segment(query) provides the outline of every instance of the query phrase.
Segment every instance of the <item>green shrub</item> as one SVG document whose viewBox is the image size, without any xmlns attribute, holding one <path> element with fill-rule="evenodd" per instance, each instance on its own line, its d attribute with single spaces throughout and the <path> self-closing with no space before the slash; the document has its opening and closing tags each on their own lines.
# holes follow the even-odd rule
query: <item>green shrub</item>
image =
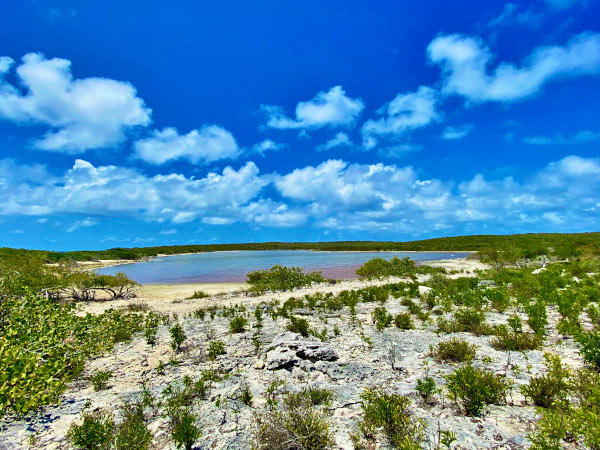
<svg viewBox="0 0 600 450">
<path fill-rule="evenodd" d="M 542 302 L 538 301 L 539 302 L 533 303 L 526 308 L 526 310 L 528 317 L 527 323 L 534 332 L 536 334 L 542 336 L 545 334 L 545 328 L 548 324 L 547 315 L 546 305 Z"/>
<path fill-rule="evenodd" d="M 210 294 L 208 294 L 200 290 L 196 290 L 193 294 L 186 298 L 189 299 L 201 299 L 210 297 Z"/>
<path fill-rule="evenodd" d="M 498 350 L 511 351 L 519 351 L 532 350 L 540 348 L 543 342 L 542 336 L 536 334 L 520 332 L 513 332 L 508 330 L 506 326 L 502 326 L 497 329 L 497 335 L 490 342 L 493 347 Z"/>
<path fill-rule="evenodd" d="M 291 291 L 296 288 L 312 285 L 316 283 L 321 283 L 326 282 L 320 272 L 304 273 L 301 267 L 288 267 L 276 265 L 267 270 L 258 270 L 247 274 L 247 283 L 251 286 L 251 290 L 258 293 L 263 293 L 269 291 Z"/>
<path fill-rule="evenodd" d="M 248 406 L 252 406 L 253 395 L 248 385 L 249 384 L 243 383 L 241 387 L 240 392 L 238 397 L 241 402 L 245 405 Z"/>
<path fill-rule="evenodd" d="M 521 391 L 526 398 L 532 401 L 534 405 L 545 408 L 549 408 L 562 401 L 566 400 L 569 388 L 568 381 L 569 373 L 562 367 L 559 356 L 545 354 L 546 362 L 546 366 L 549 370 L 546 375 L 531 378 L 529 384 L 521 387 Z"/>
<path fill-rule="evenodd" d="M 280 406 L 276 409 L 271 409 L 258 413 L 254 417 L 253 431 L 254 437 L 253 448 L 264 450 L 312 449 L 319 450 L 333 448 L 335 443 L 329 429 L 328 415 L 324 412 L 319 411 L 313 404 L 310 396 L 286 393 Z M 279 404 L 274 399 L 270 399 L 271 405 Z"/>
<path fill-rule="evenodd" d="M 366 389 L 361 396 L 361 405 L 363 412 L 363 420 L 360 426 L 364 436 L 368 438 L 376 435 L 378 430 L 382 429 L 387 439 L 391 445 L 400 448 L 417 448 L 423 438 L 423 428 L 420 422 L 413 419 L 409 412 L 410 401 L 408 397 L 392 393 L 388 393 L 380 389 Z"/>
<path fill-rule="evenodd" d="M 154 436 L 149 430 L 145 422 L 144 412 L 142 403 L 134 403 L 132 404 L 125 404 L 121 409 L 123 418 L 121 423 L 117 426 L 117 432 L 115 438 L 115 448 L 118 450 L 145 450 L 149 449 Z"/>
<path fill-rule="evenodd" d="M 305 337 L 309 336 L 311 333 L 310 325 L 306 319 L 290 316 L 288 324 L 286 328 L 289 331 L 300 334 Z"/>
<path fill-rule="evenodd" d="M 593 366 L 596 370 L 600 369 L 600 331 L 592 332 L 584 333 L 580 334 L 577 338 L 581 353 L 585 362 Z"/>
<path fill-rule="evenodd" d="M 103 390 L 107 388 L 108 381 L 112 376 L 112 372 L 109 370 L 95 370 L 90 376 L 90 381 L 93 386 L 95 391 Z"/>
<path fill-rule="evenodd" d="M 171 346 L 175 351 L 179 352 L 183 343 L 186 339 L 186 336 L 182 326 L 178 322 L 172 327 L 170 328 L 171 342 Z"/>
<path fill-rule="evenodd" d="M 230 332 L 235 333 L 242 333 L 245 331 L 248 324 L 248 320 L 246 317 L 240 316 L 234 316 L 230 321 L 229 326 Z"/>
<path fill-rule="evenodd" d="M 410 314 L 405 313 L 401 313 L 401 314 L 396 315 L 394 319 L 394 323 L 396 327 L 402 330 L 405 330 L 414 329 L 415 327 L 413 320 Z"/>
<path fill-rule="evenodd" d="M 499 376 L 489 371 L 474 368 L 470 363 L 456 370 L 453 374 L 446 376 L 447 384 L 446 386 L 449 392 L 449 398 L 454 401 L 460 401 L 467 415 L 479 415 L 486 404 L 500 404 L 505 401 L 508 384 L 504 377 Z"/>
<path fill-rule="evenodd" d="M 435 349 L 431 352 L 433 357 L 438 361 L 446 361 L 459 362 L 470 361 L 475 357 L 477 350 L 477 346 L 469 343 L 464 340 L 457 338 L 453 338 L 449 340 L 440 342 Z"/>
<path fill-rule="evenodd" d="M 215 360 L 219 355 L 222 355 L 226 353 L 226 350 L 225 345 L 222 341 L 218 340 L 214 341 L 210 341 L 208 351 L 208 355 L 211 360 Z"/>
<path fill-rule="evenodd" d="M 508 324 L 513 331 L 513 332 L 518 333 L 522 332 L 522 322 L 519 316 L 515 314 L 514 314 L 510 316 L 508 320 Z"/>
<path fill-rule="evenodd" d="M 434 379 L 432 377 L 426 376 L 427 377 L 417 380 L 416 390 L 426 403 L 437 391 L 437 386 Z"/>
<path fill-rule="evenodd" d="M 356 270 L 356 274 L 362 279 L 380 279 L 390 277 L 413 277 L 420 272 L 414 261 L 407 257 L 400 259 L 395 257 L 388 261 L 382 258 L 376 258 L 366 262 L 360 268 Z"/>
<path fill-rule="evenodd" d="M 172 429 L 171 434 L 177 448 L 184 448 L 187 450 L 192 450 L 194 443 L 201 437 L 201 430 L 196 424 L 197 420 L 196 416 L 191 412 L 189 408 L 182 408 L 177 410 L 171 415 L 170 420 Z"/>
<path fill-rule="evenodd" d="M 381 331 L 387 327 L 392 323 L 394 319 L 392 315 L 388 312 L 386 308 L 382 306 L 383 307 L 378 307 L 373 310 L 372 314 L 372 318 L 375 325 L 378 331 Z"/>
<path fill-rule="evenodd" d="M 157 341 L 157 336 L 158 328 L 160 320 L 160 316 L 156 314 L 152 313 L 147 313 L 144 328 L 144 335 L 146 339 L 147 344 L 151 345 L 155 345 Z"/>
<path fill-rule="evenodd" d="M 112 448 L 115 430 L 114 418 L 111 415 L 98 410 L 93 412 L 83 412 L 83 422 L 79 425 L 73 423 L 70 427 L 68 433 L 68 437 L 74 447 L 78 449 L 87 450 L 109 450 Z"/>
</svg>

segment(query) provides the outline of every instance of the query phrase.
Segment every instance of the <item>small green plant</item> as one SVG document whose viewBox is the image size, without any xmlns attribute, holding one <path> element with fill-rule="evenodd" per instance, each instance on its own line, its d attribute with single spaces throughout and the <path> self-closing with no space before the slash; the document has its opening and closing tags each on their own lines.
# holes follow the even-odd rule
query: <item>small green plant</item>
<svg viewBox="0 0 600 450">
<path fill-rule="evenodd" d="M 164 362 L 161 360 L 160 359 L 156 369 L 156 370 L 159 375 L 164 375 L 166 366 Z"/>
<path fill-rule="evenodd" d="M 115 448 L 118 450 L 149 450 L 153 437 L 145 422 L 144 408 L 142 403 L 128 403 L 122 406 L 121 411 L 123 417 L 122 422 L 118 425 L 115 440 Z"/>
<path fill-rule="evenodd" d="M 255 311 L 254 309 L 254 314 L 256 321 L 256 328 L 260 330 L 263 326 L 263 312 L 261 306 L 256 306 Z"/>
<path fill-rule="evenodd" d="M 200 290 L 196 290 L 193 294 L 186 298 L 190 300 L 193 299 L 201 299 L 205 298 L 210 297 L 210 295 Z"/>
<path fill-rule="evenodd" d="M 518 333 L 522 332 L 522 322 L 519 316 L 515 314 L 514 314 L 510 316 L 508 320 L 508 324 L 513 331 L 513 332 Z"/>
<path fill-rule="evenodd" d="M 407 330 L 414 329 L 415 327 L 414 322 L 410 314 L 406 313 L 403 313 L 396 315 L 394 319 L 394 323 L 396 327 L 402 330 Z"/>
<path fill-rule="evenodd" d="M 594 331 L 596 332 L 581 333 L 577 338 L 581 353 L 585 362 L 593 367 L 597 370 L 600 369 L 600 331 Z"/>
<path fill-rule="evenodd" d="M 317 409 L 308 395 L 302 395 L 285 393 L 281 405 L 276 409 L 269 409 L 254 416 L 253 432 L 254 436 L 253 448 L 264 450 L 310 449 L 321 450 L 333 448 L 334 441 L 329 429 L 328 414 Z M 277 385 L 273 390 L 277 389 Z"/>
<path fill-rule="evenodd" d="M 423 428 L 421 423 L 410 416 L 409 410 L 410 400 L 405 396 L 386 392 L 382 389 L 366 389 L 361 396 L 361 405 L 363 412 L 363 422 L 359 425 L 365 438 L 375 437 L 380 428 L 391 445 L 398 448 L 419 448 L 419 444 L 423 438 Z"/>
<path fill-rule="evenodd" d="M 464 340 L 457 338 L 453 338 L 449 340 L 440 342 L 436 348 L 430 352 L 437 361 L 442 361 L 463 362 L 472 360 L 475 356 L 477 351 L 477 346 L 469 343 Z"/>
<path fill-rule="evenodd" d="M 230 332 L 235 333 L 242 333 L 247 330 L 246 329 L 248 323 L 248 319 L 246 317 L 240 316 L 234 316 L 230 321 L 229 326 Z"/>
<path fill-rule="evenodd" d="M 208 350 L 207 354 L 211 360 L 215 360 L 218 356 L 225 354 L 226 352 L 225 344 L 221 341 L 219 340 L 215 340 L 217 341 L 210 341 Z"/>
<path fill-rule="evenodd" d="M 147 344 L 154 346 L 157 341 L 157 336 L 158 328 L 160 320 L 160 316 L 156 314 L 152 313 L 147 313 L 146 317 L 144 329 L 144 335 L 146 339 Z"/>
<path fill-rule="evenodd" d="M 182 326 L 178 322 L 172 327 L 170 328 L 171 342 L 171 347 L 177 352 L 179 352 L 183 343 L 186 339 L 186 336 Z"/>
<path fill-rule="evenodd" d="M 177 448 L 184 448 L 187 450 L 192 450 L 194 444 L 201 436 L 201 429 L 196 425 L 197 419 L 196 417 L 189 408 L 180 408 L 172 413 L 170 418 L 172 430 L 171 433 Z"/>
<path fill-rule="evenodd" d="M 474 368 L 470 363 L 456 370 L 453 374 L 446 376 L 447 384 L 446 386 L 449 392 L 449 398 L 454 401 L 461 401 L 463 407 L 467 415 L 479 415 L 483 409 L 487 404 L 499 404 L 505 401 L 505 397 L 509 386 L 504 377 L 496 375 L 490 371 Z"/>
<path fill-rule="evenodd" d="M 96 370 L 90 375 L 89 379 L 92 384 L 95 391 L 105 390 L 108 386 L 108 382 L 112 376 L 112 372 L 109 370 Z"/>
<path fill-rule="evenodd" d="M 293 316 L 290 315 L 288 324 L 286 328 L 289 331 L 300 334 L 305 337 L 309 336 L 311 333 L 311 329 L 309 324 L 306 319 Z"/>
<path fill-rule="evenodd" d="M 539 348 L 543 342 L 543 338 L 541 335 L 530 333 L 509 331 L 505 325 L 501 325 L 496 329 L 497 334 L 495 338 L 490 342 L 493 347 L 498 350 L 513 351 L 518 351 L 533 350 Z"/>
<path fill-rule="evenodd" d="M 372 313 L 372 318 L 375 325 L 378 331 L 381 331 L 386 328 L 392 323 L 394 319 L 392 315 L 388 311 L 385 307 L 381 306 L 374 309 Z"/>
<path fill-rule="evenodd" d="M 238 397 L 241 402 L 245 405 L 248 406 L 252 406 L 253 396 L 253 395 L 248 384 L 244 383 L 243 383 L 240 389 L 239 397 Z"/>
<path fill-rule="evenodd" d="M 529 384 L 521 387 L 521 391 L 526 398 L 532 401 L 534 405 L 545 408 L 549 408 L 562 401 L 566 400 L 569 387 L 568 382 L 569 372 L 563 368 L 559 357 L 555 355 L 545 354 L 546 366 L 548 369 L 548 373 L 542 376 L 534 377 L 530 380 Z"/>
<path fill-rule="evenodd" d="M 113 417 L 109 414 L 98 410 L 91 412 L 83 412 L 83 422 L 78 425 L 73 423 L 69 429 L 68 433 L 68 437 L 74 447 L 78 449 L 87 450 L 111 450 L 115 431 L 115 425 Z"/>
<path fill-rule="evenodd" d="M 547 315 L 546 305 L 543 301 L 538 301 L 529 305 L 526 309 L 528 316 L 527 322 L 530 327 L 536 335 L 543 336 L 545 333 L 545 328 L 548 324 Z"/>
<path fill-rule="evenodd" d="M 428 402 L 437 391 L 437 386 L 434 379 L 429 376 L 417 380 L 416 390 L 425 402 Z"/>
</svg>

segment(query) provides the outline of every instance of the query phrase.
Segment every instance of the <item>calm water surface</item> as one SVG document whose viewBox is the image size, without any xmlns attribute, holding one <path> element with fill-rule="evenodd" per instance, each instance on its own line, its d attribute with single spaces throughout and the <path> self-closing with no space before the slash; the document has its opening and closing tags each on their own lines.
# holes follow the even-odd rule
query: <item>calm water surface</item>
<svg viewBox="0 0 600 450">
<path fill-rule="evenodd" d="M 459 252 L 328 252 L 301 250 L 283 250 L 279 251 L 242 251 L 220 252 L 160 257 L 147 262 L 141 262 L 99 269 L 99 273 L 106 274 L 124 273 L 132 279 L 142 284 L 203 283 L 244 282 L 248 272 L 260 269 L 267 269 L 274 265 L 295 266 L 303 267 L 306 271 L 321 271 L 325 277 L 339 279 L 356 278 L 355 270 L 368 260 L 379 257 L 389 259 L 395 256 L 400 258 L 408 257 L 416 261 L 423 261 L 467 257 L 469 253 Z"/>
</svg>

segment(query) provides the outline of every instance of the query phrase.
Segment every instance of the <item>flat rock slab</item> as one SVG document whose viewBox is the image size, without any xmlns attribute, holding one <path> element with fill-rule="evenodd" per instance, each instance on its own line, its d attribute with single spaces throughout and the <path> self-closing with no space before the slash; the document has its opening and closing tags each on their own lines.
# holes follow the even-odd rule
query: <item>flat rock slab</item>
<svg viewBox="0 0 600 450">
<path fill-rule="evenodd" d="M 309 361 L 313 363 L 319 361 L 336 361 L 338 356 L 331 346 L 325 343 L 318 341 L 290 340 L 282 340 L 272 344 L 267 351 L 266 368 L 270 370 L 286 369 L 291 371 L 293 367 L 299 364 L 302 360 Z"/>
</svg>

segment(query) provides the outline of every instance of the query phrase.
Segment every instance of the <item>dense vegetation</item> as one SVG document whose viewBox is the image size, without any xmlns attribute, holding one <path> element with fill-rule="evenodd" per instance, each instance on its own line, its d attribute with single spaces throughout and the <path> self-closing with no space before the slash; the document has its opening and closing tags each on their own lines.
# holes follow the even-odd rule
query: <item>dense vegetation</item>
<svg viewBox="0 0 600 450">
<path fill-rule="evenodd" d="M 128 340 L 133 334 L 141 329 L 143 322 L 138 314 L 124 314 L 111 309 L 100 315 L 80 315 L 75 304 L 66 300 L 73 299 L 94 300 L 98 291 L 105 292 L 107 298 L 121 298 L 132 295 L 133 283 L 121 274 L 117 276 L 102 276 L 61 266 L 47 266 L 40 258 L 17 256 L 0 259 L 0 417 L 8 412 L 23 414 L 44 404 L 55 402 L 69 381 L 81 373 L 85 362 L 89 357 L 112 349 L 115 343 Z"/>
<path fill-rule="evenodd" d="M 239 250 L 296 250 L 351 251 L 478 251 L 485 253 L 492 258 L 499 256 L 503 258 L 532 258 L 542 255 L 555 255 L 560 258 L 582 255 L 600 255 L 600 233 L 580 233 L 578 234 L 532 234 L 510 235 L 481 235 L 449 237 L 403 242 L 359 241 L 318 242 L 279 242 L 164 246 L 152 247 L 116 248 L 97 251 L 75 251 L 61 252 L 0 248 L 0 259 L 4 255 L 36 255 L 48 262 L 54 262 L 71 260 L 80 261 L 90 261 L 104 259 L 140 259 L 162 255 Z"/>
</svg>

